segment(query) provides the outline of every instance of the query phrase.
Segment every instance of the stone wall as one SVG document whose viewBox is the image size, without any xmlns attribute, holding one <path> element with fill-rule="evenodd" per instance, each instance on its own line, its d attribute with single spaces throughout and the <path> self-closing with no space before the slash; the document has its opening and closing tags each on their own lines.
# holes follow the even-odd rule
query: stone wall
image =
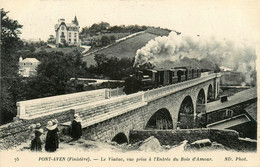
<svg viewBox="0 0 260 167">
<path fill-rule="evenodd" d="M 110 141 L 119 133 L 124 133 L 128 139 L 130 130 L 135 129 L 143 129 L 143 119 L 142 114 L 145 111 L 141 108 L 139 108 L 126 113 L 119 116 L 114 117 L 105 121 L 87 127 L 83 129 L 83 134 L 84 138 L 94 140 L 106 141 Z"/>
<path fill-rule="evenodd" d="M 48 121 L 53 119 L 57 119 L 60 123 L 67 122 L 73 120 L 74 111 L 73 110 L 69 110 L 62 113 L 60 113 L 52 114 L 47 116 L 41 117 L 34 119 L 28 120 L 24 120 L 18 119 L 11 123 L 7 124 L 4 125 L 0 127 L 0 150 L 7 149 L 11 148 L 11 147 L 19 145 L 27 140 L 31 132 L 28 127 L 32 124 L 41 123 L 43 129 L 46 131 L 45 127 L 46 127 Z"/>
<path fill-rule="evenodd" d="M 17 102 L 17 117 L 24 119 L 29 119 L 39 117 L 45 114 L 46 115 L 50 114 L 54 112 L 63 112 L 63 111 L 75 106 L 90 103 L 101 100 L 105 99 L 108 93 L 109 89 L 101 89 L 99 90 L 87 91 L 76 93 L 62 95 L 43 98 L 41 98 L 30 100 Z"/>
<path fill-rule="evenodd" d="M 122 96 L 95 102 L 95 103 L 85 105 L 81 105 L 73 108 L 75 111 L 75 113 L 79 114 L 83 121 L 82 124 L 83 127 L 89 126 L 103 121 L 112 118 L 110 117 L 115 117 L 122 114 L 126 112 L 128 112 L 146 104 L 143 100 L 143 92 L 139 92 L 139 93 L 132 94 L 127 96 Z"/>
<path fill-rule="evenodd" d="M 185 140 L 188 140 L 190 144 L 191 143 L 197 140 L 205 139 L 209 139 L 213 142 L 214 141 L 224 145 L 232 149 L 247 151 L 252 151 L 256 150 L 256 141 L 249 141 L 242 139 L 240 139 L 237 132 L 236 131 L 228 130 L 206 129 L 182 129 L 180 130 L 161 130 L 149 131 L 151 130 L 130 131 L 130 137 L 129 135 L 130 141 L 128 141 L 132 144 L 137 142 L 142 141 L 152 136 L 156 137 L 162 145 L 175 145 Z"/>
</svg>

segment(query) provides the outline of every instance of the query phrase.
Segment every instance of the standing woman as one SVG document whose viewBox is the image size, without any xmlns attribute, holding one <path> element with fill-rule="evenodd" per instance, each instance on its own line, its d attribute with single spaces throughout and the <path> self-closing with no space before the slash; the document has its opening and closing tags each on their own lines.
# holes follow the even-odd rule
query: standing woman
<svg viewBox="0 0 260 167">
<path fill-rule="evenodd" d="M 31 151 L 35 151 L 37 152 L 42 151 L 42 141 L 40 137 L 43 133 L 43 129 L 41 128 L 41 124 L 39 123 L 36 124 L 35 133 L 34 131 L 35 135 L 35 138 L 32 140 L 31 145 Z"/>
<path fill-rule="evenodd" d="M 47 126 L 48 127 L 46 127 L 48 131 L 47 133 L 45 145 L 45 150 L 48 152 L 52 152 L 57 151 L 55 150 L 59 147 L 58 130 L 57 125 L 58 121 L 56 120 L 52 120 L 54 121 L 48 121 Z"/>
<path fill-rule="evenodd" d="M 82 135 L 82 127 L 81 123 L 82 121 L 78 114 L 75 114 L 74 116 L 74 120 L 72 121 L 71 128 L 72 128 L 71 131 L 72 129 L 71 134 L 73 139 L 75 140 L 79 139 Z"/>
</svg>

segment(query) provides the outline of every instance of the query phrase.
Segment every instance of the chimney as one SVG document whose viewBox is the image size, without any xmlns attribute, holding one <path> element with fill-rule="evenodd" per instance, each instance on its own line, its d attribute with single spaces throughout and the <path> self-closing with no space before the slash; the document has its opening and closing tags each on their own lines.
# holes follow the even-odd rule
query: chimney
<svg viewBox="0 0 260 167">
<path fill-rule="evenodd" d="M 65 19 L 62 18 L 58 20 L 58 22 L 59 24 L 64 23 L 65 23 Z"/>
<path fill-rule="evenodd" d="M 19 60 L 20 63 L 23 59 L 20 55 Z"/>
</svg>

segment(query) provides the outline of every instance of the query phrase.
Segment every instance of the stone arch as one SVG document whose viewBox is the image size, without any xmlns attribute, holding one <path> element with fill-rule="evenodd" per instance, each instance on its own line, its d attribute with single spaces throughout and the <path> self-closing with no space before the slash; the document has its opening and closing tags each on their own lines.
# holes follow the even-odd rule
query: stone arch
<svg viewBox="0 0 260 167">
<path fill-rule="evenodd" d="M 205 92 L 203 88 L 201 88 L 197 96 L 196 105 L 196 113 L 201 113 L 203 109 L 204 104 L 205 106 L 206 100 L 206 96 Z"/>
<path fill-rule="evenodd" d="M 163 108 L 159 110 L 154 113 L 150 118 L 147 123 L 145 127 L 145 129 L 173 129 L 173 122 L 172 117 L 170 113 L 167 108 Z"/>
<path fill-rule="evenodd" d="M 207 102 L 212 101 L 214 98 L 214 92 L 212 84 L 211 83 L 208 87 L 207 98 Z"/>
<path fill-rule="evenodd" d="M 193 102 L 191 96 L 186 96 L 182 102 L 179 109 L 178 120 L 178 125 L 176 125 L 182 129 L 188 129 L 193 127 L 194 117 L 194 111 Z"/>
<path fill-rule="evenodd" d="M 119 144 L 128 143 L 128 140 L 126 136 L 122 131 L 121 133 L 119 133 L 113 137 L 112 142 L 115 142 Z"/>
</svg>

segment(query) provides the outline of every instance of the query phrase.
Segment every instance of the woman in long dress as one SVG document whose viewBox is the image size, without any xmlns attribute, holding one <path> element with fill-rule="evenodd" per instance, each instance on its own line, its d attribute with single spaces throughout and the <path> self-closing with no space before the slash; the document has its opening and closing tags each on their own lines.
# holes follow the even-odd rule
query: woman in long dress
<svg viewBox="0 0 260 167">
<path fill-rule="evenodd" d="M 82 121 L 78 114 L 75 114 L 74 116 L 74 120 L 72 121 L 71 128 L 72 126 L 71 131 L 72 129 L 71 134 L 73 139 L 75 140 L 79 139 L 82 135 L 82 127 L 81 123 Z"/>
<path fill-rule="evenodd" d="M 57 125 L 57 121 L 48 121 L 47 126 L 48 127 L 46 127 L 48 131 L 47 133 L 45 145 L 45 150 L 48 152 L 52 152 L 57 151 L 55 150 L 59 147 L 58 130 Z"/>
<path fill-rule="evenodd" d="M 35 137 L 31 142 L 31 151 L 35 151 L 37 152 L 42 151 L 42 141 L 40 137 L 43 133 L 43 129 L 41 129 L 41 124 L 39 123 L 37 123 L 36 126 L 34 133 L 35 133 Z"/>
</svg>

